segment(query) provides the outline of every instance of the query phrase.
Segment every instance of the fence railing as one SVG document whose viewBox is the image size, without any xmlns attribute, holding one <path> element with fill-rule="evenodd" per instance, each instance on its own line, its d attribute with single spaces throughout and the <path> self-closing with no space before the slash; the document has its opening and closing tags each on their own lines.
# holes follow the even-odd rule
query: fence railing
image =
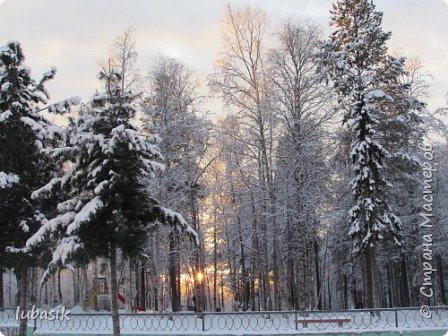
<svg viewBox="0 0 448 336">
<path fill-rule="evenodd" d="M 169 313 L 158 313 L 120 314 L 120 321 L 122 334 L 171 334 L 226 333 L 257 333 L 263 331 L 263 333 L 293 333 L 317 330 L 347 330 L 361 331 L 366 330 L 428 329 L 448 329 L 448 307 L 430 307 L 433 316 L 428 318 L 422 316 L 419 308 L 401 308 L 335 311 L 303 311 L 237 312 L 215 312 L 193 313 L 189 312 Z M 69 319 L 61 320 L 48 320 L 39 318 L 29 321 L 29 326 L 35 330 L 35 334 L 82 333 L 102 334 L 112 332 L 112 319 L 110 313 L 90 313 L 76 314 L 68 314 Z M 0 327 L 19 325 L 15 315 L 15 310 L 2 310 L 0 314 Z"/>
</svg>

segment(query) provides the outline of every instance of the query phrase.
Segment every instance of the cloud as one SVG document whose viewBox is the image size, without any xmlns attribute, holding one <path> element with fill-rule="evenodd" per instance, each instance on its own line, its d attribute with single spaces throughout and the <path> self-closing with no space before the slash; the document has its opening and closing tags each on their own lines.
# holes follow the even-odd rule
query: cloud
<svg viewBox="0 0 448 336">
<path fill-rule="evenodd" d="M 213 70 L 214 61 L 220 45 L 220 24 L 227 1 L 234 7 L 247 5 L 259 6 L 266 10 L 270 19 L 270 29 L 275 29 L 280 21 L 290 18 L 310 18 L 323 26 L 323 36 L 328 36 L 333 28 L 328 27 L 329 11 L 334 0 L 234 0 L 220 1 L 186 0 L 131 0 L 127 1 L 109 0 L 82 1 L 64 0 L 20 0 L 10 1 L 0 0 L 0 46 L 10 39 L 20 41 L 24 48 L 27 64 L 31 67 L 36 78 L 54 64 L 58 69 L 57 78 L 49 83 L 48 88 L 55 101 L 73 95 L 81 96 L 85 99 L 91 96 L 98 84 L 96 78 L 98 60 L 106 57 L 108 48 L 114 37 L 132 24 L 136 31 L 139 68 L 145 72 L 153 57 L 160 52 L 177 57 L 203 78 Z M 431 91 L 434 97 L 431 102 L 433 106 L 441 106 L 445 101 L 445 93 L 448 89 L 448 61 L 445 57 L 448 53 L 448 22 L 445 17 L 448 13 L 447 0 L 376 0 L 378 10 L 384 11 L 384 28 L 393 32 L 390 46 L 392 50 L 400 48 L 409 56 L 420 56 L 426 66 L 438 79 Z"/>
</svg>

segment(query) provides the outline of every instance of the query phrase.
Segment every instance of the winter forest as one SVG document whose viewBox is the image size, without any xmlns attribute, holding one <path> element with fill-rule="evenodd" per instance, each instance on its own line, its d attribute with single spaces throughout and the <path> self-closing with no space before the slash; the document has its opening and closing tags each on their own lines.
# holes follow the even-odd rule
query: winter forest
<svg viewBox="0 0 448 336">
<path fill-rule="evenodd" d="M 221 47 L 217 52 L 214 72 L 202 79 L 179 60 L 162 54 L 150 60 L 148 69 L 136 69 L 139 43 L 132 27 L 111 38 L 111 45 L 97 67 L 102 90 L 93 89 L 90 101 L 71 96 L 61 102 L 49 103 L 50 94 L 45 87 L 58 73 L 54 67 L 35 80 L 25 58 L 27 46 L 15 41 L 3 41 L 0 50 L 0 268 L 0 307 L 22 307 L 81 306 L 84 310 L 131 311 L 234 311 L 331 310 L 382 307 L 407 307 L 448 304 L 448 194 L 447 106 L 432 111 L 426 104 L 432 77 L 417 55 L 403 55 L 387 47 L 392 33 L 383 29 L 382 14 L 371 0 L 336 0 L 330 10 L 331 35 L 325 37 L 321 28 L 310 20 L 291 19 L 276 27 L 268 26 L 269 13 L 259 8 L 228 6 L 222 16 Z M 226 111 L 214 116 L 206 108 L 209 100 L 220 100 Z"/>
</svg>

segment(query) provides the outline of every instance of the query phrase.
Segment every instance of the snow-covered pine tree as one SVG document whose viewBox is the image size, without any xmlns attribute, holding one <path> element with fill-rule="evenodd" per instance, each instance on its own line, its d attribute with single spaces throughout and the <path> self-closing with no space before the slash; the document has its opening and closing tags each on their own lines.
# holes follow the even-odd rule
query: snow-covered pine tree
<svg viewBox="0 0 448 336">
<path fill-rule="evenodd" d="M 353 242 L 353 253 L 364 257 L 364 278 L 366 286 L 365 305 L 369 307 L 375 307 L 377 298 L 376 285 L 377 267 L 375 257 L 375 250 L 379 240 L 401 246 L 401 226 L 399 218 L 393 214 L 388 203 L 388 183 L 384 177 L 384 162 L 389 153 L 378 141 L 376 131 L 385 115 L 384 104 L 393 100 L 387 89 L 385 78 L 390 79 L 391 73 L 388 67 L 392 66 L 392 71 L 399 68 L 398 60 L 387 55 L 387 41 L 392 33 L 382 31 L 382 13 L 375 10 L 375 6 L 371 0 L 342 0 L 335 3 L 331 12 L 331 23 L 336 29 L 324 46 L 323 61 L 335 88 L 339 94 L 341 103 L 348 107 L 344 120 L 354 132 L 354 140 L 352 144 L 351 156 L 354 167 L 354 178 L 351 183 L 355 204 L 350 210 L 351 224 L 349 234 Z"/>
<path fill-rule="evenodd" d="M 38 83 L 31 78 L 31 70 L 23 64 L 24 56 L 21 46 L 18 42 L 9 42 L 4 46 L 0 48 L 0 196 L 0 229 L 2 233 L 2 237 L 0 241 L 1 267 L 14 268 L 20 285 L 19 294 L 21 309 L 26 310 L 28 306 L 26 293 L 28 268 L 37 264 L 39 255 L 35 250 L 24 253 L 21 249 L 29 238 L 38 230 L 41 224 L 45 220 L 46 208 L 44 204 L 31 198 L 32 192 L 43 185 L 52 175 L 56 166 L 51 162 L 43 151 L 45 145 L 54 139 L 56 135 L 61 133 L 61 129 L 51 123 L 39 114 L 47 100 L 48 94 L 44 86 L 46 82 L 54 77 L 56 69 L 52 69 L 44 74 L 43 78 Z M 20 322 L 20 335 L 26 335 L 26 319 Z"/>
<path fill-rule="evenodd" d="M 413 271 L 409 266 L 419 262 L 417 255 L 420 249 L 416 244 L 419 236 L 419 214 L 421 210 L 421 167 L 420 160 L 417 154 L 425 132 L 421 112 L 425 105 L 419 100 L 423 98 L 424 77 L 420 77 L 416 69 L 408 68 L 406 59 L 401 57 L 385 63 L 385 75 L 382 81 L 388 95 L 394 99 L 381 104 L 385 114 L 383 120 L 378 126 L 378 139 L 386 147 L 390 154 L 385 160 L 387 168 L 384 173 L 387 180 L 391 182 L 389 205 L 393 208 L 402 223 L 403 237 L 403 249 L 398 250 L 392 246 L 388 249 L 383 249 L 378 256 L 384 271 L 379 270 L 378 274 L 383 277 L 382 281 L 388 281 L 391 289 L 397 288 L 399 295 L 391 296 L 393 300 L 390 304 L 394 306 L 411 306 L 411 297 L 418 297 L 418 280 L 421 279 L 419 267 L 414 267 Z M 387 269 L 392 273 L 398 275 L 387 280 Z M 413 274 L 414 281 L 410 282 L 409 274 Z M 412 70 L 412 75 L 407 71 Z"/>
<path fill-rule="evenodd" d="M 118 295 L 116 253 L 118 247 L 127 255 L 135 254 L 141 249 L 147 238 L 148 230 L 158 223 L 170 223 L 176 231 L 185 233 L 196 240 L 196 235 L 180 214 L 161 206 L 146 187 L 146 180 L 154 178 L 156 171 L 164 168 L 159 161 L 163 157 L 155 144 L 157 137 L 141 135 L 131 122 L 136 112 L 134 105 L 135 95 L 130 92 L 123 92 L 120 85 L 121 75 L 112 67 L 102 69 L 99 78 L 105 83 L 105 92 L 94 96 L 86 111 L 75 120 L 71 121 L 67 146 L 54 150 L 53 155 L 61 160 L 70 162 L 61 176 L 53 179 L 45 186 L 33 194 L 34 199 L 62 191 L 64 200 L 58 204 L 59 216 L 45 222 L 38 232 L 26 243 L 29 247 L 44 241 L 46 235 L 51 234 L 58 237 L 58 241 L 49 270 L 61 264 L 68 264 L 81 259 L 90 259 L 100 256 L 110 259 L 113 326 L 114 336 L 120 335 L 117 295 Z"/>
</svg>

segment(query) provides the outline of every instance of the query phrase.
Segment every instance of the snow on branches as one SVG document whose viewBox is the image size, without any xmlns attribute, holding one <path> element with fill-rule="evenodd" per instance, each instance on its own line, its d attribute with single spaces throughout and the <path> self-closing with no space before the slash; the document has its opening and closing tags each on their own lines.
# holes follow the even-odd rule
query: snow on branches
<svg viewBox="0 0 448 336">
<path fill-rule="evenodd" d="M 372 2 L 367 0 L 346 0 L 336 2 L 331 13 L 331 22 L 335 29 L 329 41 L 324 44 L 322 56 L 323 60 L 323 67 L 327 70 L 334 87 L 339 94 L 339 100 L 346 108 L 344 120 L 354 134 L 351 155 L 355 175 L 351 182 L 351 187 L 355 203 L 349 213 L 351 220 L 349 234 L 353 241 L 353 252 L 356 254 L 364 251 L 378 241 L 387 237 L 387 241 L 400 245 L 400 235 L 401 227 L 400 220 L 392 213 L 387 201 L 387 188 L 389 184 L 384 177 L 385 166 L 384 161 L 390 153 L 379 143 L 377 133 L 386 113 L 385 107 L 394 102 L 393 94 L 387 90 L 391 79 L 397 75 L 394 71 L 400 71 L 399 67 L 390 67 L 391 63 L 396 65 L 401 63 L 388 56 L 386 42 L 392 34 L 381 31 L 382 13 L 376 11 Z"/>
<path fill-rule="evenodd" d="M 140 249 L 145 240 L 149 228 L 156 223 L 170 223 L 176 231 L 185 233 L 197 241 L 196 234 L 179 214 L 163 207 L 155 200 L 149 196 L 145 179 L 154 179 L 156 170 L 163 170 L 162 156 L 155 142 L 156 137 L 140 134 L 131 122 L 136 112 L 133 101 L 137 97 L 129 92 L 122 92 L 118 84 L 120 76 L 114 72 L 103 71 L 99 77 L 105 82 L 105 92 L 96 94 L 81 115 L 71 121 L 67 134 L 67 141 L 65 145 L 53 150 L 51 154 L 63 164 L 69 162 L 61 176 L 55 177 L 46 185 L 33 193 L 34 198 L 49 197 L 60 195 L 64 200 L 57 205 L 58 215 L 44 223 L 40 229 L 27 243 L 28 249 L 43 242 L 47 236 L 54 236 L 57 241 L 50 267 L 77 262 L 77 255 L 85 253 L 92 255 L 107 257 L 112 245 L 122 248 L 124 254 Z"/>
</svg>

